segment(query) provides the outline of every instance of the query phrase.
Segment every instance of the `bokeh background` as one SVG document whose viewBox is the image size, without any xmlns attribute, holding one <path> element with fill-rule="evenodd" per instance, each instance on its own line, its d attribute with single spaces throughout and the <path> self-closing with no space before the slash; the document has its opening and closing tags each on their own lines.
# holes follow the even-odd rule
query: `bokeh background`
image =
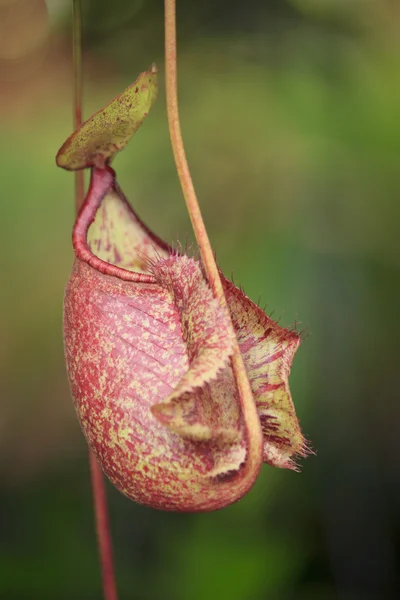
<svg viewBox="0 0 400 600">
<path fill-rule="evenodd" d="M 133 504 L 108 485 L 108 489 L 120 599 L 185 600 L 384 600 L 399 597 L 400 419 L 398 386 L 400 283 L 399 225 L 400 219 L 400 2 L 387 0 L 178 0 L 180 95 L 183 130 L 194 179 L 220 265 L 240 282 L 248 295 L 263 302 L 285 326 L 299 320 L 309 333 L 295 359 L 290 383 L 303 429 L 318 454 L 303 461 L 301 475 L 265 466 L 255 487 L 239 504 L 206 516 L 165 514 Z M 73 176 L 55 168 L 54 155 L 71 130 L 71 0 L 0 0 L 0 177 L 2 192 L 0 227 L 0 598 L 6 600 L 99 600 L 101 595 L 86 447 L 73 411 L 64 371 L 61 328 L 63 290 L 72 263 Z M 163 4 L 161 0 L 84 0 L 85 115 L 102 106 L 155 60 L 163 78 Z M 149 119 L 115 163 L 121 185 L 143 219 L 167 241 L 193 240 L 173 164 L 168 137 L 163 90 Z"/>
</svg>

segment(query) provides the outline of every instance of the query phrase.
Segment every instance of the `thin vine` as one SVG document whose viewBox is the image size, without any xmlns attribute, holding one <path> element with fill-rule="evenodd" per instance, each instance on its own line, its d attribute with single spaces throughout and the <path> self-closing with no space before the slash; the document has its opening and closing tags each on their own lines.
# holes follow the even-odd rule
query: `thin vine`
<svg viewBox="0 0 400 600">
<path fill-rule="evenodd" d="M 176 0 L 165 0 L 165 59 L 167 110 L 171 143 L 180 182 L 208 281 L 214 295 L 226 309 L 229 315 L 229 311 L 218 268 L 215 261 L 214 255 L 202 216 L 188 165 L 182 137 L 179 117 L 177 87 L 177 54 L 176 31 Z M 245 422 L 247 429 L 247 438 L 248 448 L 245 469 L 249 477 L 256 478 L 261 467 L 262 461 L 262 435 L 259 418 L 255 404 L 249 380 L 236 337 L 231 362 Z"/>
<path fill-rule="evenodd" d="M 115 579 L 111 535 L 109 521 L 105 483 L 102 471 L 93 452 L 89 449 L 89 459 L 97 538 L 102 576 L 103 594 L 105 600 L 117 600 L 118 596 Z M 73 0 L 73 80 L 74 94 L 73 109 L 74 128 L 78 129 L 82 122 L 82 107 L 83 89 L 82 66 L 82 5 L 81 0 Z M 76 211 L 78 212 L 83 202 L 84 196 L 84 175 L 82 170 L 77 170 L 75 174 L 75 199 Z"/>
</svg>

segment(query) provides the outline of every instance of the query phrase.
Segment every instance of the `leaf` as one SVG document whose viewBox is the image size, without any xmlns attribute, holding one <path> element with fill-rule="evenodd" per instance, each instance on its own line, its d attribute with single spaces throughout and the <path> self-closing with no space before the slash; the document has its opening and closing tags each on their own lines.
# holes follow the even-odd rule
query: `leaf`
<svg viewBox="0 0 400 600">
<path fill-rule="evenodd" d="M 58 152 L 56 158 L 57 165 L 67 170 L 78 170 L 95 166 L 100 167 L 110 163 L 114 156 L 126 146 L 130 139 L 142 124 L 155 100 L 157 93 L 157 67 L 153 64 L 149 71 L 145 71 L 138 76 L 137 80 L 86 121 L 67 139 Z"/>
</svg>

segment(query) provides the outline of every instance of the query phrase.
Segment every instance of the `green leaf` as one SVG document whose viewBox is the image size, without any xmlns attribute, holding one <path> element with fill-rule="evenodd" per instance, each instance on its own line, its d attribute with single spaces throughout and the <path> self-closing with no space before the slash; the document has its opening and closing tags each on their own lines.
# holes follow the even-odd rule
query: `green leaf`
<svg viewBox="0 0 400 600">
<path fill-rule="evenodd" d="M 101 167 L 110 162 L 116 153 L 122 150 L 143 122 L 155 100 L 157 93 L 157 67 L 153 64 L 149 70 L 140 74 L 134 83 L 117 96 L 108 104 L 93 115 L 86 121 L 67 139 L 58 152 L 56 158 L 57 165 L 67 170 L 78 170 L 94 166 Z"/>
</svg>

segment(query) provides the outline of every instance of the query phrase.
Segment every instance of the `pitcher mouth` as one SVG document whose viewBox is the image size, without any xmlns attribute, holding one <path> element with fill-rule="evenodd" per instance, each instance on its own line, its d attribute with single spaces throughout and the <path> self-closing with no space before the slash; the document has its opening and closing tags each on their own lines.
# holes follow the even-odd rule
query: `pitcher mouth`
<svg viewBox="0 0 400 600">
<path fill-rule="evenodd" d="M 108 164 L 105 168 L 92 167 L 90 185 L 86 196 L 75 222 L 72 235 L 72 240 L 76 257 L 101 273 L 127 281 L 138 283 L 157 284 L 156 278 L 147 270 L 147 260 L 151 260 L 155 257 L 164 257 L 169 255 L 173 252 L 172 248 L 152 232 L 140 219 L 136 214 L 117 183 L 115 172 Z M 107 201 L 111 206 L 114 216 L 108 216 L 104 205 Z M 124 245 L 129 248 L 128 252 L 121 250 Z M 128 247 L 127 240 L 133 240 Z M 103 214 L 98 214 L 103 207 Z M 106 216 L 110 220 L 105 222 Z"/>
</svg>

